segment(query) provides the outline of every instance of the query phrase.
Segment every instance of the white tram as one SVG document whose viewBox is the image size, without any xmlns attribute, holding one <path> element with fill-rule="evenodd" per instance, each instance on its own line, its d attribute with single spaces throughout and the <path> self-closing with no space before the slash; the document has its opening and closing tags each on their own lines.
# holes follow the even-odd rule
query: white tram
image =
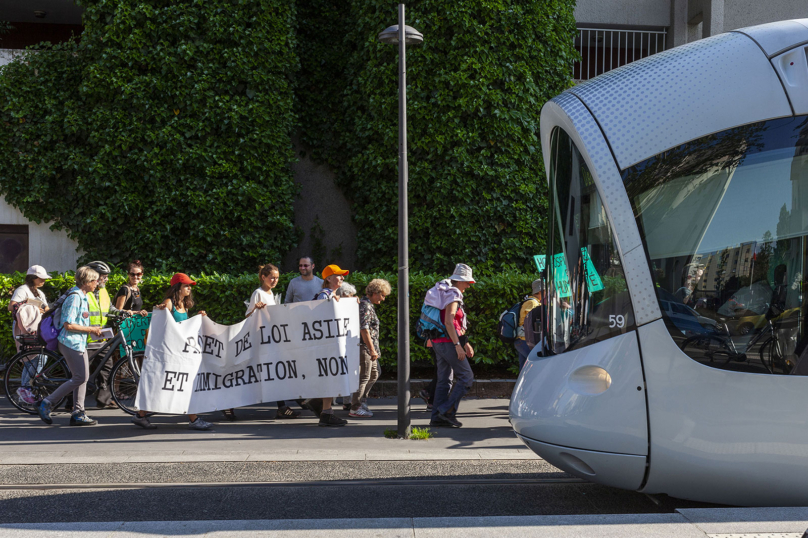
<svg viewBox="0 0 808 538">
<path fill-rule="evenodd" d="M 547 103 L 541 111 L 541 142 L 549 181 L 547 339 L 550 355 L 538 358 L 534 350 L 520 376 L 509 407 L 516 435 L 545 460 L 584 479 L 616 487 L 709 502 L 743 505 L 808 505 L 808 376 L 808 260 L 808 19 L 778 22 L 734 31 L 672 49 L 625 66 L 574 87 Z"/>
</svg>

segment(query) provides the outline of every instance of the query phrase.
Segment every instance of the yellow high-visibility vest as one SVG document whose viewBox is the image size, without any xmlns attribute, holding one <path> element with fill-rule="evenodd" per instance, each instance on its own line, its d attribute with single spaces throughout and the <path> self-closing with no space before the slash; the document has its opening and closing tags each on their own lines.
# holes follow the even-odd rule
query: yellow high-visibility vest
<svg viewBox="0 0 808 538">
<path fill-rule="evenodd" d="M 102 288 L 98 290 L 99 292 L 99 300 L 97 301 L 93 292 L 88 293 L 86 294 L 89 305 L 89 321 L 91 326 L 98 326 L 103 327 L 107 322 L 107 315 L 110 309 L 111 301 L 109 294 L 105 288 Z M 93 341 L 92 335 L 88 335 L 88 341 L 92 342 Z"/>
</svg>

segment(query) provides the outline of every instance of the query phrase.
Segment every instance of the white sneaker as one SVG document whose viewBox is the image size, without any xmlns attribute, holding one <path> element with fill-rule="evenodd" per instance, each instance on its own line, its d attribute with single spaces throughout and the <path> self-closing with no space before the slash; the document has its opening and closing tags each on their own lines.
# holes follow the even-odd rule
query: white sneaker
<svg viewBox="0 0 808 538">
<path fill-rule="evenodd" d="M 190 422 L 190 428 L 197 430 L 207 430 L 213 427 L 211 423 L 205 421 L 199 417 L 194 421 Z"/>
<path fill-rule="evenodd" d="M 369 412 L 371 411 L 369 410 L 366 402 L 361 402 L 360 407 Z"/>
<path fill-rule="evenodd" d="M 36 399 L 34 395 L 31 390 L 25 387 L 21 387 L 17 389 L 16 393 L 20 400 L 27 404 L 32 404 L 36 403 Z"/>
<path fill-rule="evenodd" d="M 355 418 L 369 418 L 373 416 L 373 413 L 361 407 L 356 410 L 351 410 L 348 416 Z"/>
</svg>

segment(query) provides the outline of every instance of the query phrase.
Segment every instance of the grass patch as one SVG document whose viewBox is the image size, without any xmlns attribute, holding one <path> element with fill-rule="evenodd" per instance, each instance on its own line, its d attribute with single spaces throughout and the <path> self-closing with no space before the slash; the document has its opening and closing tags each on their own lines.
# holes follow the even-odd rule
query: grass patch
<svg viewBox="0 0 808 538">
<path fill-rule="evenodd" d="M 432 438 L 435 435 L 427 428 L 423 428 L 413 427 L 409 438 L 416 440 L 424 440 Z M 385 429 L 384 432 L 384 436 L 389 439 L 399 439 L 398 431 L 394 429 Z"/>
<path fill-rule="evenodd" d="M 429 439 L 433 437 L 433 433 L 427 428 L 423 428 L 413 427 L 411 432 L 410 439 L 420 440 L 424 440 Z"/>
</svg>

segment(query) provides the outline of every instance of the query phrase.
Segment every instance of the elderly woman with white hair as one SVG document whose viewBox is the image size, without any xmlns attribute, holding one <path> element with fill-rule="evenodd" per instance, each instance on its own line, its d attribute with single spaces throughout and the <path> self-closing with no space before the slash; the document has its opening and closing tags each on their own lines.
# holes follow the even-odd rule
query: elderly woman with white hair
<svg viewBox="0 0 808 538">
<path fill-rule="evenodd" d="M 54 402 L 58 402 L 68 394 L 73 393 L 74 405 L 70 421 L 70 426 L 80 426 L 93 425 L 98 423 L 85 415 L 84 404 L 89 368 L 87 349 L 87 338 L 89 334 L 101 336 L 102 327 L 90 325 L 89 305 L 87 295 L 95 290 L 98 284 L 99 273 L 88 266 L 78 268 L 75 277 L 76 286 L 70 289 L 61 307 L 61 315 L 62 327 L 58 336 L 58 346 L 60 354 L 64 357 L 72 374 L 72 378 L 59 386 L 53 393 L 38 404 L 37 409 L 40 418 L 47 424 L 52 424 L 51 412 Z"/>
<path fill-rule="evenodd" d="M 352 396 L 351 405 L 349 416 L 355 418 L 370 418 L 374 414 L 367 408 L 367 399 L 372 387 L 378 379 L 380 371 L 378 362 L 381 352 L 379 342 L 379 320 L 374 307 L 384 301 L 391 292 L 391 285 L 384 279 L 374 279 L 366 287 L 365 294 L 360 301 L 359 305 L 360 323 L 360 380 L 358 390 Z"/>
</svg>

